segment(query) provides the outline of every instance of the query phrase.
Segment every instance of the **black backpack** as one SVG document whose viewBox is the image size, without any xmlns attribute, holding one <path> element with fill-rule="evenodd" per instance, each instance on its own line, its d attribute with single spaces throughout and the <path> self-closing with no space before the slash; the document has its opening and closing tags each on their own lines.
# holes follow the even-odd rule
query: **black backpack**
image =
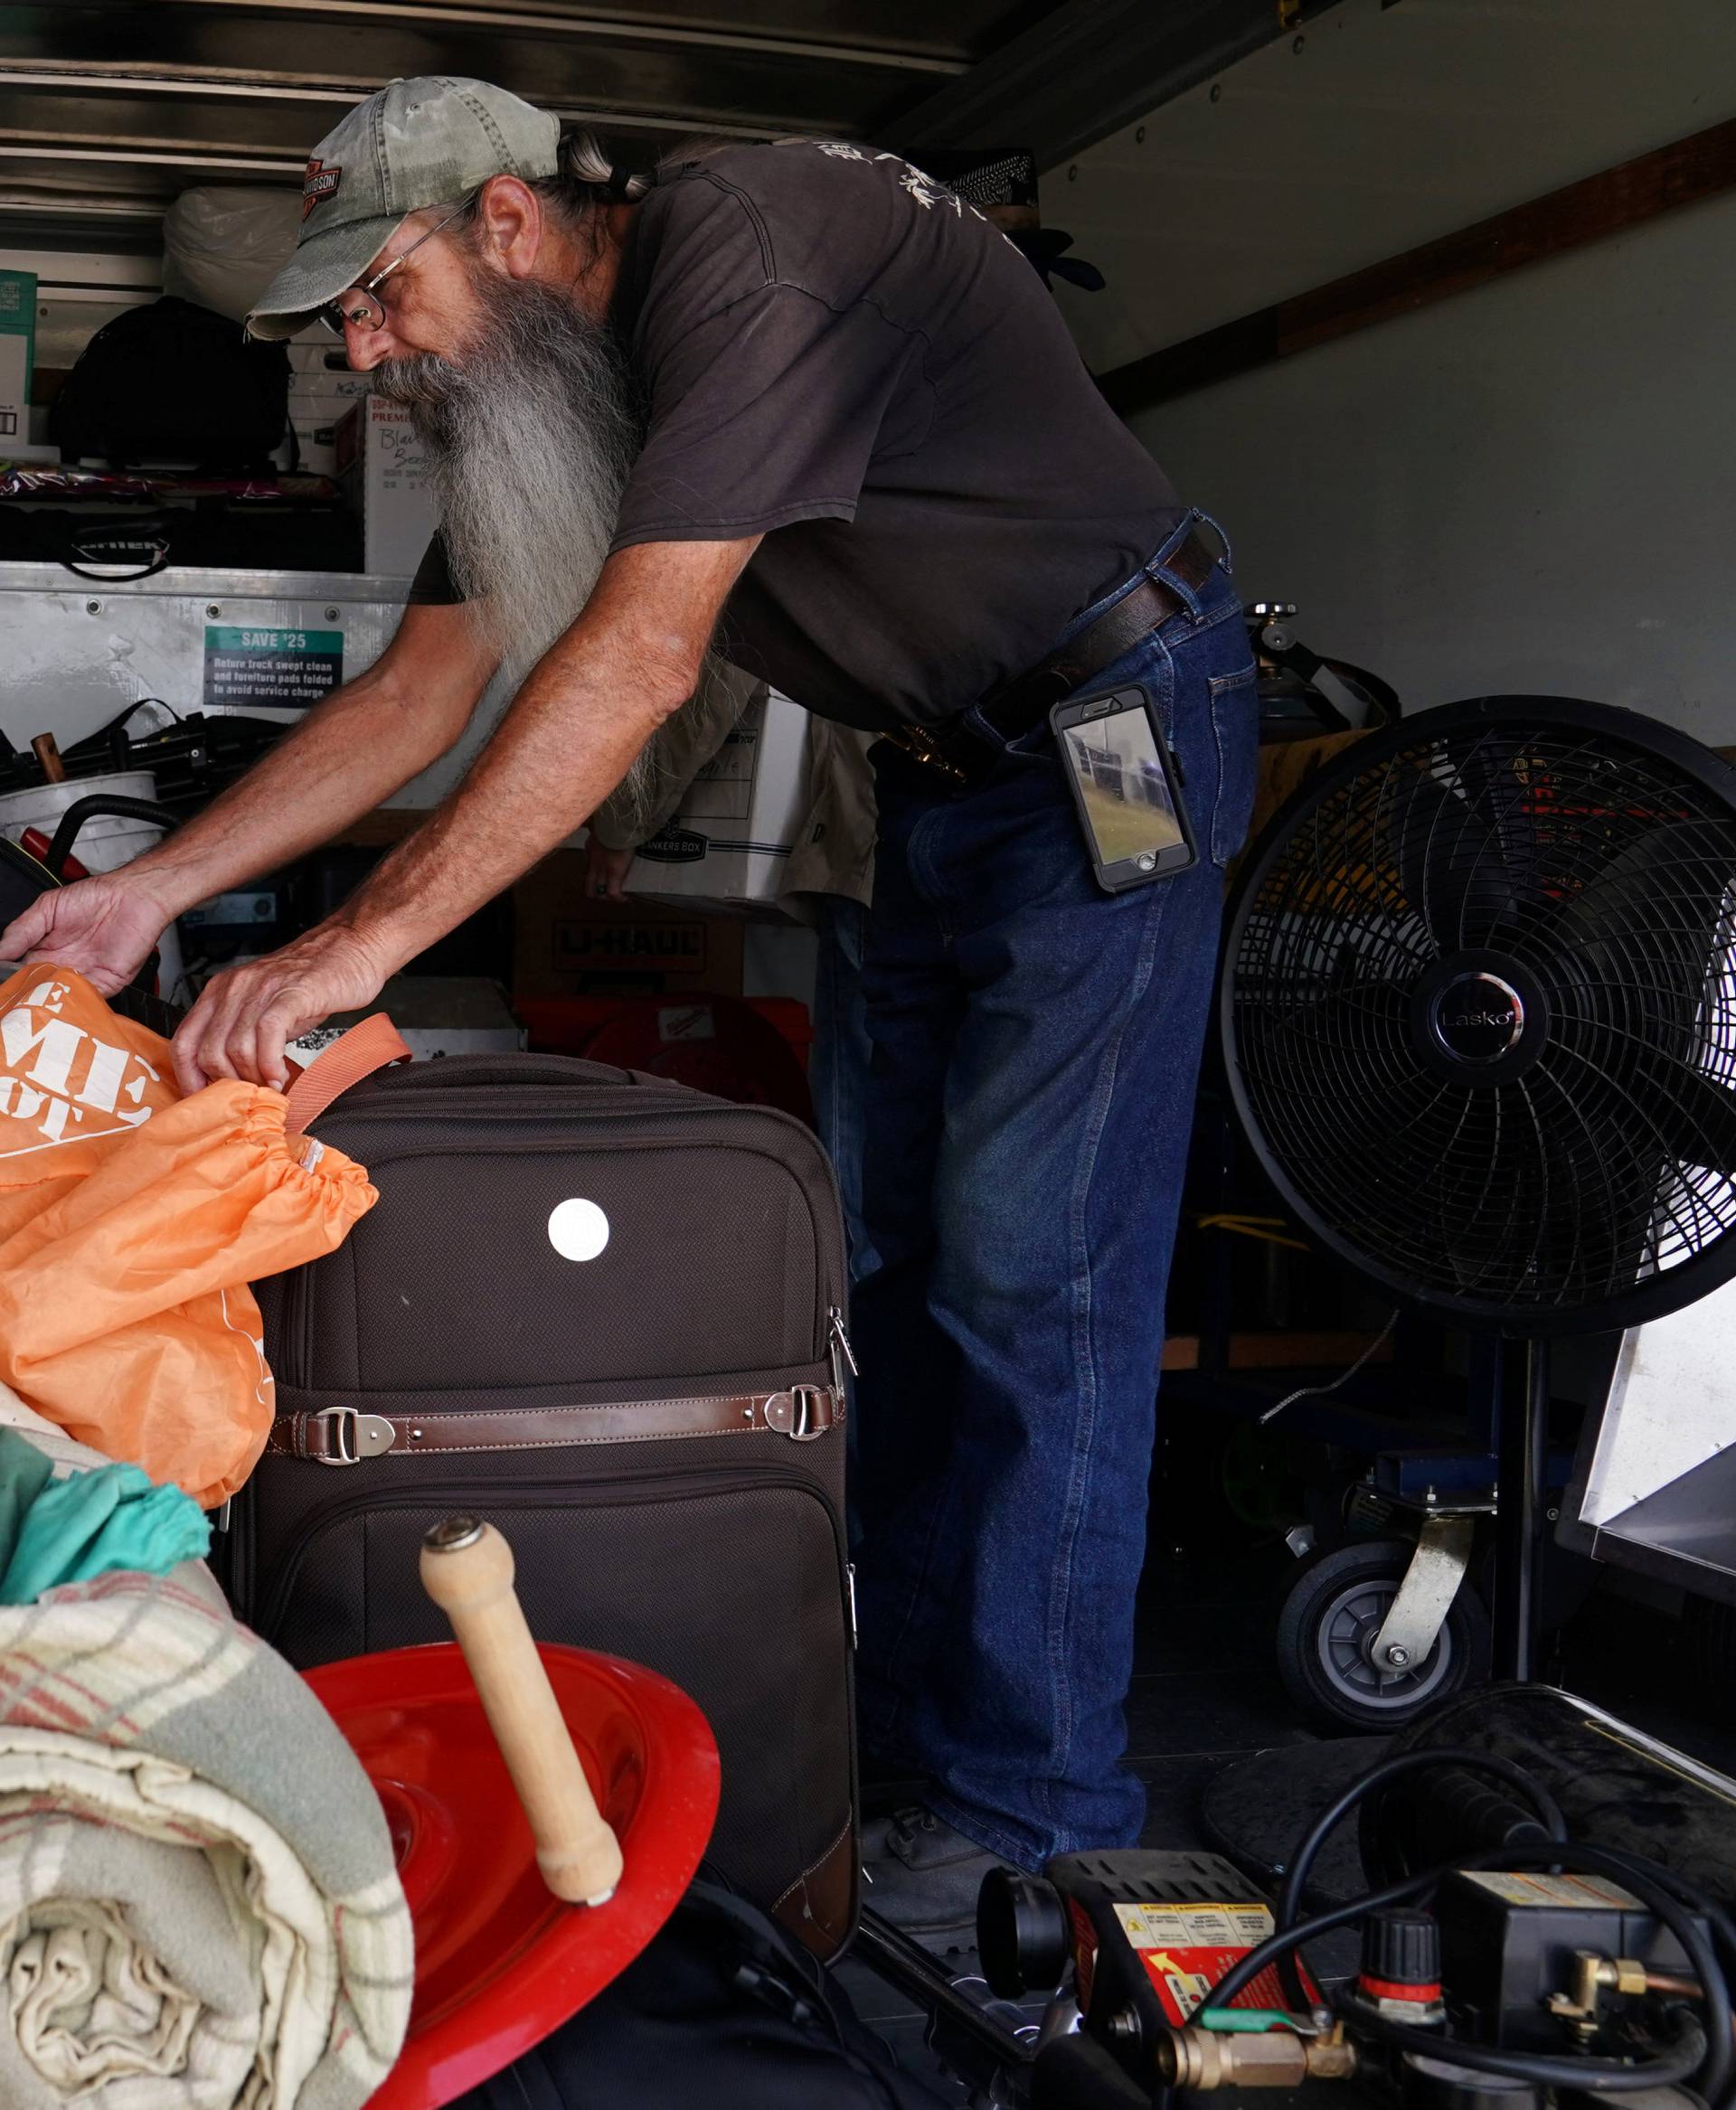
<svg viewBox="0 0 1736 2110">
<path fill-rule="evenodd" d="M 454 2110 L 942 2110 L 942 2100 L 926 2084 L 899 2068 L 887 2047 L 860 2019 L 837 1980 L 766 1914 L 712 1881 L 693 1884 L 668 1923 L 643 1955 L 573 2019 L 518 2061 L 459 2100 Z"/>
<path fill-rule="evenodd" d="M 256 472 L 269 469 L 271 452 L 286 438 L 290 372 L 288 352 L 281 344 L 251 341 L 239 323 L 175 297 L 164 297 L 153 304 L 127 311 L 99 330 L 80 353 L 50 411 L 50 435 L 68 463 L 92 457 L 121 469 L 146 461 L 185 462 L 205 471 Z"/>
</svg>

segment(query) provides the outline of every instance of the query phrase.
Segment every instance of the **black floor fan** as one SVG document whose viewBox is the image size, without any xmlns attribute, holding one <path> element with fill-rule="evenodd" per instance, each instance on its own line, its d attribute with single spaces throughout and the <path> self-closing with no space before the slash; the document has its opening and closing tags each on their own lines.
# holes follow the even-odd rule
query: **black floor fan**
<svg viewBox="0 0 1736 2110">
<path fill-rule="evenodd" d="M 1307 782 L 1254 846 L 1229 912 L 1220 1018 L 1232 1097 L 1259 1159 L 1307 1232 L 1395 1302 L 1526 1346 L 1524 1397 L 1502 1402 L 1494 1609 L 1496 1675 L 1526 1680 L 1537 1672 L 1540 1530 L 1552 1337 L 1630 1326 L 1682 1307 L 1736 1273 L 1736 772 L 1692 739 L 1628 711 L 1561 697 L 1486 697 L 1428 711 L 1354 746 Z"/>
</svg>

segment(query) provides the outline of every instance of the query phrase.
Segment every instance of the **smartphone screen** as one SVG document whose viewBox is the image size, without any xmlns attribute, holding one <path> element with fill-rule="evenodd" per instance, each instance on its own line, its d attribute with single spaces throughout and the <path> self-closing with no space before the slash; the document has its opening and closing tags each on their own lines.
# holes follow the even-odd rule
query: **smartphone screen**
<svg viewBox="0 0 1736 2110">
<path fill-rule="evenodd" d="M 1128 705 L 1061 729 L 1064 755 L 1079 790 L 1080 808 L 1099 867 L 1160 858 L 1185 842 L 1150 716 L 1141 701 L 1129 700 Z"/>
</svg>

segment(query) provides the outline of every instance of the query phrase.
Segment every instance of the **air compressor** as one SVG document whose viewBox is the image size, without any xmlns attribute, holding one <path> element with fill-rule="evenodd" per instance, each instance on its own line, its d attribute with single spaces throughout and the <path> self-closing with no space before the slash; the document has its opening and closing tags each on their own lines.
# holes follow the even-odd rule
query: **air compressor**
<svg viewBox="0 0 1736 2110">
<path fill-rule="evenodd" d="M 1414 1727 L 1326 1810 L 1288 1858 L 1283 1895 L 1270 1900 L 1228 1860 L 1204 1852 L 1144 1850 L 1060 1856 L 1037 1878 L 1002 1869 L 986 1879 L 977 1923 L 985 1976 L 1009 2001 L 1057 1983 L 1031 2071 L 1033 2110 L 1164 2110 L 1177 2095 L 1305 2086 L 1328 2106 L 1399 2102 L 1408 2110 L 1534 2110 L 1568 2096 L 1642 2098 L 1646 2110 L 1736 2110 L 1731 1984 L 1736 1966 L 1736 1785 L 1585 1702 L 1546 1686 L 1514 1685 L 1470 1694 Z M 1326 1912 L 1307 1913 L 1307 1878 L 1326 1838 L 1359 1815 L 1369 1893 Z M 1360 1930 L 1360 1959 L 1353 1976 L 1325 1987 L 1309 1970 L 1306 1944 L 1342 1926 Z"/>
</svg>

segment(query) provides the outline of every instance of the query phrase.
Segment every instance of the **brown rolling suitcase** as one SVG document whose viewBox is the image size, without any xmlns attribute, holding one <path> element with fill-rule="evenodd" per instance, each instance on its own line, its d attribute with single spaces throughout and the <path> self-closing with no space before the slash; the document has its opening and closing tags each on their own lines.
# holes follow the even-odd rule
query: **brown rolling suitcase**
<svg viewBox="0 0 1736 2110">
<path fill-rule="evenodd" d="M 699 1700 L 718 1736 L 723 1796 L 711 1858 L 824 1957 L 854 1929 L 858 1867 L 851 1670 L 853 1619 L 844 1523 L 845 1266 L 836 1192 L 817 1140 L 792 1118 L 599 1064 L 532 1055 L 451 1059 L 388 1073 L 349 1092 L 309 1131 L 367 1167 L 381 1201 L 330 1258 L 259 1286 L 278 1407 L 270 1448 L 231 1511 L 224 1554 L 237 1609 L 299 1666 L 443 1637 L 416 1570 L 420 1534 L 447 1512 L 472 1510 L 495 1522 L 514 1543 L 524 1605 L 537 1637 L 610 1652 L 663 1671 Z"/>
</svg>

